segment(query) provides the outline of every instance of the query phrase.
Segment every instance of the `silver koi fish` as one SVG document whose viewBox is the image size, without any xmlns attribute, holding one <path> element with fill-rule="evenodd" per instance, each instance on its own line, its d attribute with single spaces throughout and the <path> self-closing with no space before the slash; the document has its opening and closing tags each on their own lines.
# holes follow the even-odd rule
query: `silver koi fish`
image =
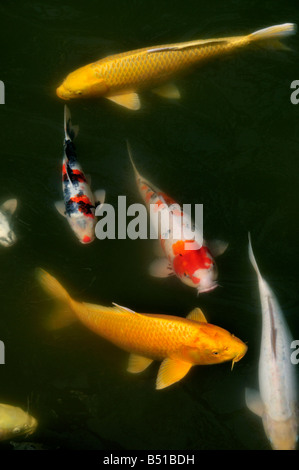
<svg viewBox="0 0 299 470">
<path fill-rule="evenodd" d="M 251 241 L 249 235 L 249 258 L 257 274 L 262 308 L 262 334 L 259 364 L 259 381 L 260 393 L 246 388 L 245 394 L 246 404 L 250 410 L 262 418 L 264 429 L 273 449 L 278 450 L 290 450 L 295 449 L 298 435 L 296 407 L 296 390 L 294 370 L 290 357 L 291 336 L 278 302 L 272 291 L 261 275 L 252 250 Z"/>
</svg>

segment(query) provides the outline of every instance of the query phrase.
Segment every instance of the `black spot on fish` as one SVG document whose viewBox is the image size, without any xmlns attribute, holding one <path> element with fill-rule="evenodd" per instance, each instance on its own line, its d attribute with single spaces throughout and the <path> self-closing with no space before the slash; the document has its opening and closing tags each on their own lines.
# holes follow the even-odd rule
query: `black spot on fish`
<svg viewBox="0 0 299 470">
<path fill-rule="evenodd" d="M 63 181 L 65 182 L 69 181 L 73 184 L 81 182 L 86 183 L 87 183 L 85 176 L 81 170 L 77 168 L 72 168 L 72 166 L 75 162 L 66 161 L 65 164 L 65 172 L 63 175 Z"/>
<path fill-rule="evenodd" d="M 86 215 L 93 215 L 92 211 L 90 210 L 94 208 L 94 206 L 93 205 L 86 203 L 82 201 L 78 203 L 79 209 L 79 211 L 85 214 Z"/>
<path fill-rule="evenodd" d="M 66 139 L 64 149 L 65 147 L 65 153 L 70 163 L 73 163 L 77 161 L 75 146 L 71 140 L 67 140 Z"/>
</svg>

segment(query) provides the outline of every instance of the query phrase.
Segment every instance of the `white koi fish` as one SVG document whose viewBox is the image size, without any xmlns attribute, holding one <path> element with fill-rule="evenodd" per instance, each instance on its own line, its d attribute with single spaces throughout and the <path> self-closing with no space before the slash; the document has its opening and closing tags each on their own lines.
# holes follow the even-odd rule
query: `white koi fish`
<svg viewBox="0 0 299 470">
<path fill-rule="evenodd" d="M 12 245 L 16 242 L 16 236 L 11 227 L 11 221 L 12 215 L 15 211 L 17 207 L 17 199 L 9 199 L 0 206 L 0 244 L 5 247 L 8 247 Z"/>
<path fill-rule="evenodd" d="M 250 410 L 262 418 L 264 429 L 273 449 L 278 450 L 295 450 L 298 433 L 296 406 L 296 389 L 294 371 L 294 367 L 291 362 L 291 336 L 278 302 L 271 289 L 261 275 L 254 256 L 249 235 L 249 258 L 257 274 L 262 308 L 262 334 L 259 364 L 259 381 L 260 393 L 246 388 L 245 394 L 246 404 Z"/>
</svg>

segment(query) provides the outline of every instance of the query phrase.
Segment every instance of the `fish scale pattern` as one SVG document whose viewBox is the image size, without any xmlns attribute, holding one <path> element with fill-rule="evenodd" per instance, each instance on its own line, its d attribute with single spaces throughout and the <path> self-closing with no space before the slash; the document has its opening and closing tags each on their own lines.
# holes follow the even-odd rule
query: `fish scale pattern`
<svg viewBox="0 0 299 470">
<path fill-rule="evenodd" d="M 142 49 L 127 53 L 117 54 L 95 62 L 91 66 L 97 78 L 103 79 L 111 91 L 129 89 L 135 90 L 164 81 L 170 76 L 175 73 L 184 70 L 200 61 L 228 51 L 237 46 L 242 46 L 247 41 L 246 36 L 241 39 L 233 41 L 227 41 L 215 42 L 179 49 L 175 49 L 176 45 L 162 46 L 158 46 L 152 49 Z"/>
<path fill-rule="evenodd" d="M 141 314 L 118 311 L 118 309 L 98 306 L 94 307 L 87 304 L 86 308 L 82 308 L 82 304 L 76 302 L 73 307 L 83 323 L 90 329 L 101 336 L 109 340 L 123 349 L 138 354 L 158 359 L 173 355 L 183 346 L 192 345 L 199 334 L 200 325 L 192 321 L 182 318 L 178 319 L 170 316 L 166 318 L 149 314 Z"/>
</svg>

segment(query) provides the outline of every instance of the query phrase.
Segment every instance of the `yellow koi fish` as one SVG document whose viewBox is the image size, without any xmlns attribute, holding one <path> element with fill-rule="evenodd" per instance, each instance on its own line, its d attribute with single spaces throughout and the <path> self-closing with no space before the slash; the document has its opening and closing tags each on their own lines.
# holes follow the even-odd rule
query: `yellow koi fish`
<svg viewBox="0 0 299 470">
<path fill-rule="evenodd" d="M 75 301 L 54 277 L 42 269 L 37 269 L 37 278 L 44 289 L 61 304 L 56 316 L 52 316 L 50 327 L 55 328 L 62 328 L 77 319 L 94 332 L 127 352 L 131 353 L 127 370 L 132 373 L 138 373 L 144 370 L 155 360 L 163 361 L 160 367 L 156 383 L 156 389 L 163 389 L 182 379 L 194 365 L 201 365 L 216 364 L 232 360 L 232 365 L 243 357 L 247 350 L 247 346 L 239 339 L 224 329 L 208 323 L 200 309 L 196 308 L 190 313 L 186 319 L 174 316 L 154 314 L 141 314 L 116 304 L 112 308 Z"/>
<path fill-rule="evenodd" d="M 20 408 L 10 405 L 0 403 L 0 441 L 14 438 L 23 435 L 27 436 L 32 434 L 36 429 L 38 423 L 35 418 L 31 416 Z"/>
<path fill-rule="evenodd" d="M 272 26 L 244 36 L 199 40 L 189 42 L 150 47 L 113 55 L 81 67 L 68 75 L 56 91 L 57 96 L 65 100 L 83 97 L 105 97 L 124 107 L 134 110 L 140 109 L 139 91 L 146 88 L 150 88 L 156 93 L 164 97 L 175 99 L 180 98 L 180 94 L 175 85 L 167 83 L 175 75 L 202 61 L 253 43 L 270 42 L 276 47 L 283 47 L 279 41 L 280 37 L 287 36 L 295 32 L 295 25 L 290 23 Z"/>
</svg>

